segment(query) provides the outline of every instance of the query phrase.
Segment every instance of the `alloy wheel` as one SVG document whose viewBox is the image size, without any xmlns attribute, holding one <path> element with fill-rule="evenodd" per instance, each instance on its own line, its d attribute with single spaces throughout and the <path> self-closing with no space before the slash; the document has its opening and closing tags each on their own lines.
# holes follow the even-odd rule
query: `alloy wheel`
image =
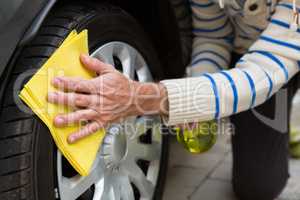
<svg viewBox="0 0 300 200">
<path fill-rule="evenodd" d="M 134 199 L 148 200 L 152 199 L 159 174 L 162 143 L 161 122 L 159 117 L 155 116 L 145 117 L 147 116 L 141 116 L 137 117 L 132 117 L 120 124 L 116 124 L 107 129 L 105 138 L 97 156 L 90 174 L 86 178 L 74 173 L 69 174 L 72 170 L 59 151 L 57 153 L 57 169 L 58 191 L 61 200 L 87 199 L 98 200 L 136 200 Z M 112 65 L 124 73 L 127 77 L 144 82 L 152 81 L 152 77 L 146 62 L 142 55 L 133 47 L 123 42 L 114 41 L 116 42 L 110 42 L 96 49 L 92 54 L 92 56 Z"/>
</svg>

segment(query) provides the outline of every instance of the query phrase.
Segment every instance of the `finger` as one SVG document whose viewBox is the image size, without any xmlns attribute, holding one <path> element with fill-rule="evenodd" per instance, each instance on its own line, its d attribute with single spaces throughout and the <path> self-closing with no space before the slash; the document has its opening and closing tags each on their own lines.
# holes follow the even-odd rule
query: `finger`
<svg viewBox="0 0 300 200">
<path fill-rule="evenodd" d="M 103 128 L 102 124 L 99 123 L 99 122 L 93 121 L 95 122 L 92 122 L 83 127 L 82 129 L 77 132 L 71 134 L 68 138 L 68 143 L 72 144 L 73 143 L 96 132 L 102 128 Z"/>
<path fill-rule="evenodd" d="M 81 54 L 80 58 L 83 65 L 88 69 L 95 72 L 100 75 L 105 73 L 110 72 L 115 69 L 112 66 L 101 61 L 95 58 L 93 58 L 87 55 L 83 54 Z"/>
<path fill-rule="evenodd" d="M 71 124 L 77 124 L 83 121 L 93 120 L 98 117 L 99 113 L 92 109 L 84 109 L 82 110 L 77 110 L 77 111 L 66 114 L 61 115 L 57 115 L 54 120 L 54 125 L 58 127 L 62 127 Z"/>
<path fill-rule="evenodd" d="M 57 88 L 61 90 L 65 90 L 74 92 L 91 93 L 92 93 L 92 91 L 96 90 L 96 89 L 92 83 L 90 81 L 82 79 L 83 78 L 67 77 L 56 77 L 52 80 L 52 84 Z"/>
<path fill-rule="evenodd" d="M 88 107 L 92 106 L 94 107 L 99 104 L 98 97 L 97 95 L 93 95 L 74 93 L 67 93 L 58 91 L 56 92 L 52 92 L 48 93 L 48 100 L 51 104 L 52 103 L 63 105 L 66 105 L 72 107 Z"/>
</svg>

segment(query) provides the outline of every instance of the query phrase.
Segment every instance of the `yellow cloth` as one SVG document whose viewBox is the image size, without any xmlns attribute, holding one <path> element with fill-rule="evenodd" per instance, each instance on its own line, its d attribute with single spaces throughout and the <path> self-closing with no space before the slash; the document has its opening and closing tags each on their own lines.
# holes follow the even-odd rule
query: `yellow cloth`
<svg viewBox="0 0 300 200">
<path fill-rule="evenodd" d="M 85 30 L 78 34 L 76 31 L 71 32 L 64 42 L 38 71 L 24 87 L 19 96 L 48 127 L 55 142 L 58 148 L 65 157 L 79 174 L 83 176 L 88 175 L 92 166 L 103 139 L 105 135 L 105 131 L 100 131 L 86 138 L 81 140 L 74 144 L 68 144 L 67 139 L 68 135 L 79 130 L 80 126 L 79 124 L 65 127 L 63 128 L 58 128 L 53 125 L 53 119 L 58 114 L 71 112 L 70 108 L 53 104 L 47 102 L 47 96 L 48 92 L 58 90 L 51 85 L 51 80 L 56 76 L 81 77 L 86 79 L 90 79 L 95 76 L 95 74 L 85 69 L 82 65 L 79 58 L 81 53 L 88 53 L 87 30 Z"/>
</svg>

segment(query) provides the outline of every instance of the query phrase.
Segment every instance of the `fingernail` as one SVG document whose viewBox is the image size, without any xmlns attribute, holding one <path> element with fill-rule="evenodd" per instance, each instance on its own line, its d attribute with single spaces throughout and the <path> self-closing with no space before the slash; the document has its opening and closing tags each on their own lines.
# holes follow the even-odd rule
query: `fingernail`
<svg viewBox="0 0 300 200">
<path fill-rule="evenodd" d="M 48 95 L 48 101 L 52 102 L 56 100 L 57 98 L 57 93 L 55 92 L 49 92 Z"/>
<path fill-rule="evenodd" d="M 56 77 L 52 79 L 52 84 L 55 85 L 59 85 L 60 81 L 61 83 L 61 78 L 60 77 Z"/>
<path fill-rule="evenodd" d="M 61 117 L 56 117 L 55 120 L 55 124 L 58 125 L 62 125 L 64 123 L 64 119 Z"/>
<path fill-rule="evenodd" d="M 88 61 L 89 57 L 89 56 L 85 54 L 81 54 L 81 56 L 84 62 L 85 60 L 85 62 Z"/>
<path fill-rule="evenodd" d="M 71 135 L 71 137 L 70 135 L 67 139 L 68 143 L 72 144 L 73 143 L 75 142 L 75 137 Z"/>
</svg>

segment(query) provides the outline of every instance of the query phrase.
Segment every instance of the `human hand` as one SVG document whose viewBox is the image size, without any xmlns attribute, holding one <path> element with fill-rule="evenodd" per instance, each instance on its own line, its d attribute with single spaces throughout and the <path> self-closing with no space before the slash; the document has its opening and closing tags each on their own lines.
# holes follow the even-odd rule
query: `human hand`
<svg viewBox="0 0 300 200">
<path fill-rule="evenodd" d="M 96 72 L 99 76 L 89 80 L 85 80 L 80 78 L 68 77 L 57 77 L 52 80 L 53 85 L 61 91 L 53 92 L 48 93 L 48 102 L 65 105 L 75 108 L 73 112 L 56 116 L 54 123 L 55 126 L 60 127 L 66 126 L 69 124 L 75 124 L 85 120 L 87 123 L 82 129 L 75 133 L 72 133 L 68 138 L 68 143 L 73 143 L 80 139 L 98 131 L 99 129 L 107 127 L 109 124 L 119 122 L 123 119 L 129 116 L 152 114 L 161 114 L 165 112 L 166 108 L 161 108 L 162 104 L 166 98 L 166 92 L 164 87 L 160 84 L 148 83 L 142 83 L 135 81 L 129 79 L 110 65 L 85 55 L 81 55 L 81 61 L 85 67 L 89 70 Z"/>
</svg>

